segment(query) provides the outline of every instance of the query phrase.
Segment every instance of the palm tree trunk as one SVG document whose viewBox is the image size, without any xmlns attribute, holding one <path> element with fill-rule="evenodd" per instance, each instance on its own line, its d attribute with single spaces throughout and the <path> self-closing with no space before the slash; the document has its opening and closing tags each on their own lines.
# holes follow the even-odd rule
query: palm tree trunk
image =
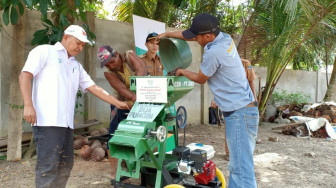
<svg viewBox="0 0 336 188">
<path fill-rule="evenodd" d="M 325 61 L 326 67 L 326 80 L 327 88 L 329 84 L 328 73 L 328 45 L 326 41 L 325 43 L 325 51 L 326 63 Z"/>
<path fill-rule="evenodd" d="M 243 32 L 241 36 L 238 40 L 238 44 L 237 49 L 239 50 L 241 47 L 242 39 L 245 39 L 247 30 L 254 20 L 254 18 L 257 13 L 258 12 L 254 11 L 251 13 L 249 14 L 251 15 L 246 24 L 247 25 L 243 25 Z M 258 7 L 260 0 L 255 0 L 254 3 L 253 7 L 254 6 L 250 11 L 249 9 L 249 12 L 253 10 L 252 9 Z M 245 56 L 244 58 L 246 58 Z"/>
<path fill-rule="evenodd" d="M 336 102 L 336 59 L 335 57 L 333 68 L 332 74 L 331 75 L 330 82 L 328 86 L 327 91 L 324 98 L 325 103 L 327 101 L 332 101 Z"/>
<path fill-rule="evenodd" d="M 168 6 L 165 6 L 165 2 L 162 0 L 157 0 L 157 3 L 155 11 L 153 17 L 153 19 L 158 21 L 165 22 L 165 18 L 168 11 L 166 10 L 164 10 L 166 9 L 164 8 Z"/>
</svg>

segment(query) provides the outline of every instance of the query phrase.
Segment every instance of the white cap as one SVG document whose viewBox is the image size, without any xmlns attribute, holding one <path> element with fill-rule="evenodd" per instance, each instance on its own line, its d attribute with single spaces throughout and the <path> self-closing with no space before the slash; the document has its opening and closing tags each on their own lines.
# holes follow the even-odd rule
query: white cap
<svg viewBox="0 0 336 188">
<path fill-rule="evenodd" d="M 87 35 L 84 29 L 81 27 L 77 25 L 70 25 L 64 32 L 64 34 L 71 35 L 75 37 L 79 40 L 83 42 L 87 43 L 92 46 L 93 45 L 91 41 L 88 40 Z"/>
</svg>

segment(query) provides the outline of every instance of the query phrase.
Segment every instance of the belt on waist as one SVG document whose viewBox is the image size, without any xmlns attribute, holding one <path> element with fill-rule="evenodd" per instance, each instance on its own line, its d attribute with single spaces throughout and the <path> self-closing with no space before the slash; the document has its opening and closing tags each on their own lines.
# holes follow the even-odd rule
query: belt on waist
<svg viewBox="0 0 336 188">
<path fill-rule="evenodd" d="M 246 107 L 258 107 L 258 102 L 256 101 L 254 101 L 245 106 Z"/>
<path fill-rule="evenodd" d="M 246 106 L 244 107 L 258 107 L 258 102 L 256 101 L 254 101 L 250 103 Z M 236 111 L 236 110 L 233 111 L 223 112 L 224 117 L 230 116 L 230 115 Z"/>
<path fill-rule="evenodd" d="M 227 117 L 234 113 L 236 110 L 234 110 L 235 111 L 222 112 L 225 118 L 226 117 Z"/>
</svg>

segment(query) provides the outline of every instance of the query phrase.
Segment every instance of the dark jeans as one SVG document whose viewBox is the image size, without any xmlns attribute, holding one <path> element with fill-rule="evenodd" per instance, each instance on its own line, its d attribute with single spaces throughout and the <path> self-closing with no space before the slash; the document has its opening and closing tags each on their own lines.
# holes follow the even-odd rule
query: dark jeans
<svg viewBox="0 0 336 188">
<path fill-rule="evenodd" d="M 127 115 L 126 117 L 125 113 L 129 113 L 129 110 L 119 109 L 113 105 L 110 105 L 111 111 L 110 117 L 110 121 L 109 134 L 114 134 L 115 130 L 117 129 L 120 122 L 127 118 Z M 108 148 L 109 148 L 108 144 L 107 147 Z M 111 139 L 111 135 L 110 138 L 108 139 Z"/>
<path fill-rule="evenodd" d="M 34 138 L 36 145 L 37 157 L 36 170 L 35 168 L 36 176 L 35 182 L 37 188 L 61 188 L 65 187 L 74 163 L 73 150 L 73 129 L 60 127 L 50 127 L 34 126 L 32 127 Z"/>
<path fill-rule="evenodd" d="M 109 132 L 110 134 L 114 134 L 115 131 L 118 127 L 119 123 L 125 119 L 126 119 L 127 115 L 126 117 L 125 113 L 129 113 L 129 110 L 119 109 L 113 105 L 110 105 L 111 109 L 110 124 Z"/>
</svg>

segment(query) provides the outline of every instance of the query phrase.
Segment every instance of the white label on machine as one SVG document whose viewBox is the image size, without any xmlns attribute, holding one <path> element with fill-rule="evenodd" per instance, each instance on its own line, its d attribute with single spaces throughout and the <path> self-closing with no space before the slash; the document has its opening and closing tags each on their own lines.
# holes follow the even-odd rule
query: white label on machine
<svg viewBox="0 0 336 188">
<path fill-rule="evenodd" d="M 136 78 L 136 101 L 138 102 L 159 103 L 167 103 L 167 78 L 161 78 L 150 77 L 146 78 Z"/>
</svg>

